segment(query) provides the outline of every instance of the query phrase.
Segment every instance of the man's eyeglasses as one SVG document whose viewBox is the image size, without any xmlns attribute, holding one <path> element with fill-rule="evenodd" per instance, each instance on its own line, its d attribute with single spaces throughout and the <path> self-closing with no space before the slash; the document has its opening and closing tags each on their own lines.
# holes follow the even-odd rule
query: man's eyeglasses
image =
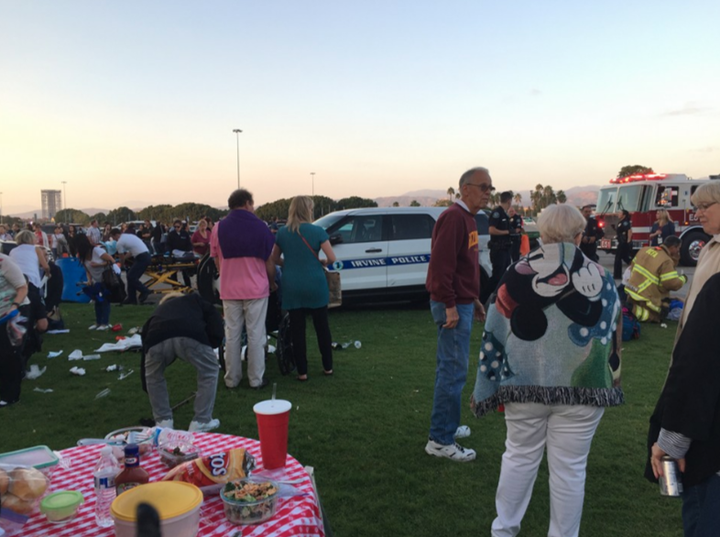
<svg viewBox="0 0 720 537">
<path fill-rule="evenodd" d="M 489 191 L 491 191 L 489 192 L 495 191 L 495 187 L 491 185 L 483 183 L 479 184 L 467 183 L 465 183 L 465 185 L 478 187 L 481 191 L 485 193 Z"/>
<path fill-rule="evenodd" d="M 177 225 L 173 227 L 176 229 L 181 229 L 181 226 Z"/>
<path fill-rule="evenodd" d="M 710 203 L 701 203 L 696 205 L 696 210 L 701 211 L 705 211 L 718 202 L 712 202 Z"/>
</svg>

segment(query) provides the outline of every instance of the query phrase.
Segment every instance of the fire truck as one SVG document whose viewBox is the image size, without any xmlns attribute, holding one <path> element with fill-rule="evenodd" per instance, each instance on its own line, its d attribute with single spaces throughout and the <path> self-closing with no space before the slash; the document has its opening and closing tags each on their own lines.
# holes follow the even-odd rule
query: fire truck
<svg viewBox="0 0 720 537">
<path fill-rule="evenodd" d="M 632 225 L 632 238 L 633 248 L 637 249 L 649 245 L 649 234 L 656 219 L 657 210 L 666 209 L 675 224 L 676 233 L 682 241 L 680 253 L 682 265 L 695 266 L 701 249 L 710 238 L 703 230 L 697 219 L 691 201 L 691 196 L 699 186 L 711 180 L 720 180 L 720 176 L 710 176 L 706 178 L 694 180 L 683 174 L 652 174 L 639 174 L 611 180 L 610 185 L 600 188 L 596 209 L 596 218 L 605 235 L 600 242 L 600 248 L 607 252 L 615 251 L 617 245 L 615 227 L 618 221 L 618 212 L 624 209 L 630 213 Z"/>
</svg>

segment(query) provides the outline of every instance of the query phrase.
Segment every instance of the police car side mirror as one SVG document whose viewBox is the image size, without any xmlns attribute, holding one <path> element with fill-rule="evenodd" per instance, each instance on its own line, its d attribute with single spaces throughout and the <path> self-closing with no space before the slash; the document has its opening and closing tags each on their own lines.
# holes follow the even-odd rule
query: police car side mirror
<svg viewBox="0 0 720 537">
<path fill-rule="evenodd" d="M 334 234 L 329 237 L 329 241 L 331 245 L 335 245 L 338 244 L 343 243 L 343 239 L 341 235 L 339 234 Z"/>
</svg>

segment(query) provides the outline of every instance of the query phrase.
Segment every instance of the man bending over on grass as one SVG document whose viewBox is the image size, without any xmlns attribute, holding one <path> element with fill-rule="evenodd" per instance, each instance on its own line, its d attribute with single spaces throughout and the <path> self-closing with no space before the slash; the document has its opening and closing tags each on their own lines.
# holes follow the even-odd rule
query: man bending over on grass
<svg viewBox="0 0 720 537">
<path fill-rule="evenodd" d="M 485 310 L 479 300 L 479 278 L 478 233 L 474 216 L 481 208 L 486 206 L 492 189 L 492 181 L 487 168 L 473 168 L 462 175 L 459 182 L 461 198 L 441 214 L 433 230 L 430 261 L 426 283 L 430 296 L 431 313 L 438 328 L 437 363 L 433 404 L 429 437 L 425 450 L 428 454 L 466 463 L 475 459 L 476 453 L 457 444 L 454 439 L 470 436 L 470 429 L 466 426 L 460 426 L 461 394 L 466 381 L 468 367 L 470 336 L 473 318 L 484 320 Z"/>
<path fill-rule="evenodd" d="M 141 330 L 143 345 L 143 377 L 157 426 L 175 428 L 164 371 L 178 357 L 191 364 L 197 369 L 197 393 L 194 406 L 195 413 L 188 430 L 192 432 L 213 430 L 220 426 L 220 421 L 212 418 L 219 373 L 219 362 L 213 350 L 222 344 L 224 330 L 222 317 L 213 305 L 205 301 L 196 293 L 184 294 L 176 292 L 166 295 Z"/>
</svg>

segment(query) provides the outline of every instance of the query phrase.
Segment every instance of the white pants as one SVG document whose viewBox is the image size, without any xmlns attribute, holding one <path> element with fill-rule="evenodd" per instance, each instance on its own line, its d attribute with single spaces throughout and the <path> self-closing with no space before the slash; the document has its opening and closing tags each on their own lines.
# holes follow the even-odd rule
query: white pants
<svg viewBox="0 0 720 537">
<path fill-rule="evenodd" d="M 262 382 L 265 369 L 265 355 L 266 335 L 265 322 L 268 302 L 267 298 L 247 300 L 223 300 L 226 345 L 225 350 L 226 372 L 224 379 L 227 387 L 234 388 L 239 385 L 242 378 L 242 365 L 241 358 L 243 325 L 247 333 L 248 348 L 247 353 L 247 373 L 249 381 L 251 387 L 259 386 Z"/>
<path fill-rule="evenodd" d="M 547 537 L 576 537 L 579 532 L 584 496 L 587 460 L 593 436 L 604 412 L 603 408 L 577 405 L 573 406 L 567 405 L 550 406 L 536 403 L 509 403 L 504 406 L 507 429 L 506 450 L 503 457 L 496 499 L 497 518 L 492 523 L 492 537 L 516 536 L 520 530 L 521 522 L 530 500 L 538 469 L 546 446 L 549 471 L 550 505 L 550 524 Z"/>
</svg>

